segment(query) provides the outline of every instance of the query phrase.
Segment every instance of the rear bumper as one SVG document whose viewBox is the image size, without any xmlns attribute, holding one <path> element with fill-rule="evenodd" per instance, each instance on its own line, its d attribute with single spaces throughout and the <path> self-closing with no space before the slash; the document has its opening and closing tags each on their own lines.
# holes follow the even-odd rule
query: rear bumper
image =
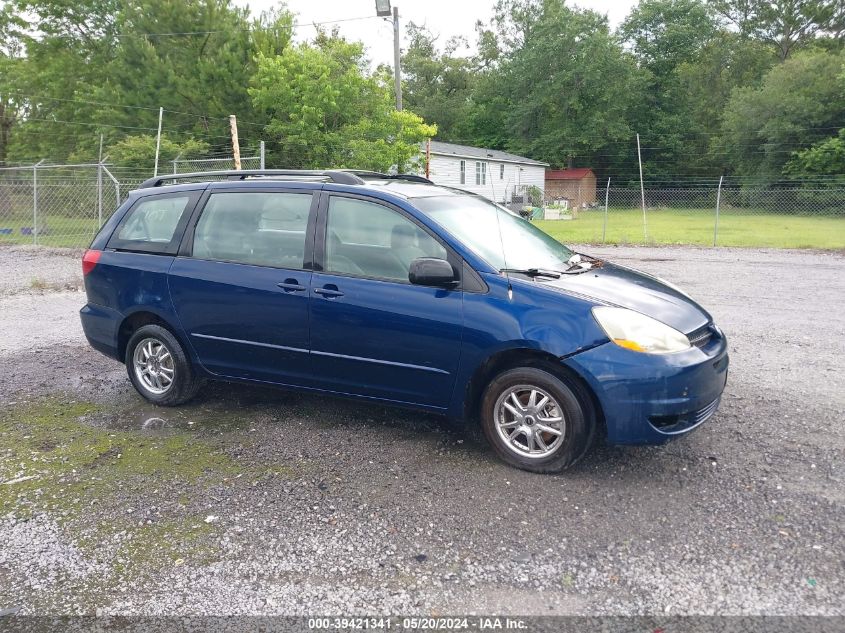
<svg viewBox="0 0 845 633">
<path fill-rule="evenodd" d="M 95 349 L 116 360 L 123 361 L 118 352 L 118 332 L 122 317 L 119 312 L 106 307 L 88 303 L 80 311 L 80 316 L 84 333 L 90 345 Z"/>
<path fill-rule="evenodd" d="M 632 352 L 610 342 L 562 361 L 589 383 L 599 401 L 606 422 L 608 442 L 614 444 L 660 444 L 691 431 L 701 425 L 717 411 L 726 382 L 729 363 L 726 338 L 719 332 L 703 349 L 695 348 L 675 354 L 655 355 Z"/>
</svg>

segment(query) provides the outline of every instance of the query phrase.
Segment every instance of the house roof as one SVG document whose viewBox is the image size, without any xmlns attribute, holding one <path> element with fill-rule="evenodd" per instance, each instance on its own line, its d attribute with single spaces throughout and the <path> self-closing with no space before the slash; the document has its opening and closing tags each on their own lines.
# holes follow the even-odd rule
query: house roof
<svg viewBox="0 0 845 633">
<path fill-rule="evenodd" d="M 430 150 L 432 154 L 465 158 L 479 158 L 489 160 L 547 167 L 549 164 L 521 156 L 498 150 L 483 148 L 436 141 L 430 141 Z"/>
<path fill-rule="evenodd" d="M 552 170 L 547 170 L 545 173 L 545 180 L 578 180 L 590 176 L 594 176 L 594 174 L 590 168 L 570 168 L 572 169 Z"/>
</svg>

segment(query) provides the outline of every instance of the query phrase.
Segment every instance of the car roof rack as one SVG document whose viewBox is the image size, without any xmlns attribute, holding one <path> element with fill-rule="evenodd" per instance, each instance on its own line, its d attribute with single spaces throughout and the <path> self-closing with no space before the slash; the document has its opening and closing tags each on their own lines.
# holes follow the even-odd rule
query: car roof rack
<svg viewBox="0 0 845 633">
<path fill-rule="evenodd" d="M 287 177 L 291 179 L 323 180 L 339 184 L 365 184 L 364 180 L 353 171 L 341 170 L 304 170 L 282 169 L 262 169 L 257 170 L 235 170 L 213 171 L 171 174 L 164 174 L 148 179 L 142 183 L 139 188 L 146 188 L 159 187 L 166 183 L 182 180 L 190 180 L 216 178 L 222 178 L 228 180 L 243 180 L 254 177 Z"/>
<path fill-rule="evenodd" d="M 343 170 L 349 173 L 351 173 L 363 179 L 375 179 L 398 180 L 428 184 L 436 184 L 428 178 L 415 174 L 408 173 L 392 174 L 387 174 L 379 172 L 366 170 Z"/>
</svg>

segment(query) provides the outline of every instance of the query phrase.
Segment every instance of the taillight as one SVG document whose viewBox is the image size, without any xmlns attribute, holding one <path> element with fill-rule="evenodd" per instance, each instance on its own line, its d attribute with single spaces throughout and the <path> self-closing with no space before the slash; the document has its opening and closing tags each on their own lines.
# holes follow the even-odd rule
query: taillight
<svg viewBox="0 0 845 633">
<path fill-rule="evenodd" d="M 100 258 L 102 252 L 98 250 L 94 250 L 88 249 L 84 254 L 82 260 L 82 267 L 83 275 L 86 275 L 94 269 Z"/>
</svg>

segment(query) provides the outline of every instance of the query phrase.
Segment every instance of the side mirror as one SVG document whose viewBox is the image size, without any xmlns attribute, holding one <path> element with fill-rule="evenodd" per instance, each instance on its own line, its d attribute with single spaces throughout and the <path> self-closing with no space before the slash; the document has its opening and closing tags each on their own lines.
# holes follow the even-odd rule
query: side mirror
<svg viewBox="0 0 845 633">
<path fill-rule="evenodd" d="M 408 280 L 413 284 L 418 285 L 442 287 L 452 286 L 458 283 L 458 278 L 452 266 L 448 261 L 437 258 L 422 257 L 413 260 L 410 265 Z"/>
</svg>

